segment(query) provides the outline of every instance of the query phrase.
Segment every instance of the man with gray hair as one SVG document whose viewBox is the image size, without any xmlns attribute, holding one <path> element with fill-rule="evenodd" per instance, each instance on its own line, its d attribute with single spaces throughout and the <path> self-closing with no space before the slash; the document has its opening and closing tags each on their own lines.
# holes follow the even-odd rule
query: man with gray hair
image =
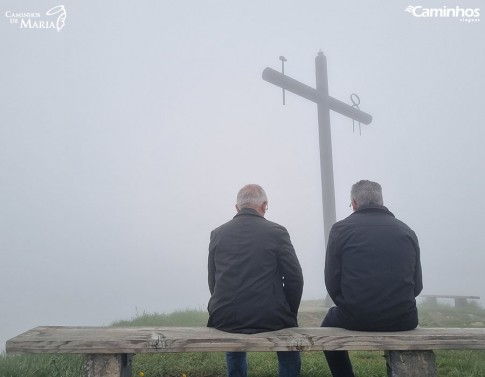
<svg viewBox="0 0 485 377">
<path fill-rule="evenodd" d="M 224 331 L 249 334 L 298 326 L 297 318 L 303 287 L 302 271 L 288 232 L 284 227 L 263 218 L 269 206 L 266 194 L 260 185 L 251 184 L 243 187 L 238 193 L 236 207 L 237 213 L 234 218 L 211 232 L 209 248 L 208 267 L 208 282 L 211 295 L 208 305 L 209 317 L 208 326 Z M 280 352 L 276 353 L 279 361 L 279 377 L 299 377 L 301 365 L 299 352 Z M 227 352 L 226 359 L 229 377 L 247 377 L 246 352 Z"/>
<path fill-rule="evenodd" d="M 353 185 L 351 191 L 351 205 L 354 212 L 345 219 L 334 224 L 330 232 L 326 253 L 325 266 L 325 284 L 329 294 L 336 306 L 330 308 L 322 323 L 322 327 L 339 327 L 351 330 L 370 331 L 402 331 L 414 329 L 419 324 L 415 298 L 423 289 L 419 244 L 415 233 L 404 223 L 396 218 L 383 204 L 382 189 L 378 183 L 366 180 L 361 180 Z M 348 351 L 324 351 L 333 377 L 354 377 Z"/>
</svg>

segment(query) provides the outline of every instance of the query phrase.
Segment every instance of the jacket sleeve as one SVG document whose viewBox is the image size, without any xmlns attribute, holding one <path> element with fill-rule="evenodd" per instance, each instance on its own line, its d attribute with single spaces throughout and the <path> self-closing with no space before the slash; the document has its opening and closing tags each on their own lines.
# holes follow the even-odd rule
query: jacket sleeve
<svg viewBox="0 0 485 377">
<path fill-rule="evenodd" d="M 278 253 L 278 266 L 283 278 L 283 287 L 286 299 L 292 312 L 297 315 L 302 296 L 304 281 L 301 267 L 295 251 L 290 239 L 290 237 L 286 229 L 282 227 L 280 234 L 280 245 Z"/>
<path fill-rule="evenodd" d="M 416 261 L 414 277 L 414 296 L 417 297 L 421 292 L 423 288 L 422 273 L 422 271 L 420 259 L 420 249 L 418 241 L 416 236 Z"/>
<path fill-rule="evenodd" d="M 208 284 L 211 295 L 213 294 L 215 286 L 215 265 L 214 254 L 215 252 L 214 231 L 212 231 L 210 237 L 209 249 L 208 262 Z"/>
<path fill-rule="evenodd" d="M 325 262 L 325 269 L 324 271 L 326 288 L 329 295 L 334 302 L 337 303 L 336 297 L 340 295 L 341 291 L 341 264 L 340 259 L 338 255 L 337 242 L 337 230 L 333 227 L 330 232 L 326 251 Z"/>
</svg>

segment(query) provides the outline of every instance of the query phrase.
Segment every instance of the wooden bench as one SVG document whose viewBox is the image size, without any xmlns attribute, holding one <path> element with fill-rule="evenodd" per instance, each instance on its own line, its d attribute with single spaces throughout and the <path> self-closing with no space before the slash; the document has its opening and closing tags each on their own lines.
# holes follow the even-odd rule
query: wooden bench
<svg viewBox="0 0 485 377">
<path fill-rule="evenodd" d="M 205 327 L 37 327 L 7 341 L 6 346 L 6 354 L 39 354 L 44 353 L 67 354 L 86 354 L 84 369 L 84 377 L 131 377 L 131 363 L 133 355 L 143 353 L 251 351 L 312 351 L 335 350 L 383 350 L 386 354 L 389 376 L 398 377 L 418 376 L 435 377 L 436 373 L 434 350 L 452 349 L 457 350 L 476 350 L 485 349 L 485 328 L 421 328 L 404 332 L 363 332 L 351 331 L 338 328 L 294 328 L 249 335 L 229 333 Z"/>
<path fill-rule="evenodd" d="M 422 295 L 419 297 L 425 298 L 426 301 L 432 304 L 436 304 L 437 303 L 437 299 L 441 298 L 446 299 L 454 299 L 455 305 L 455 307 L 465 307 L 468 302 L 468 300 L 479 300 L 481 296 L 474 296 L 452 295 Z"/>
</svg>

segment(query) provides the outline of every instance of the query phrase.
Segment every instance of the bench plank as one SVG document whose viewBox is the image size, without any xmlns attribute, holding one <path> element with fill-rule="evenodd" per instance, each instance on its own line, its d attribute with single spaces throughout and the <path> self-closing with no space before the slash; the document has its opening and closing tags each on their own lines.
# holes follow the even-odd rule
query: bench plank
<svg viewBox="0 0 485 377">
<path fill-rule="evenodd" d="M 402 332 L 369 332 L 351 331 L 338 328 L 293 328 L 250 335 L 229 333 L 206 327 L 37 327 L 7 341 L 5 350 L 9 354 L 56 353 L 91 354 L 125 354 L 183 352 L 272 351 L 370 350 L 412 350 L 465 349 L 472 350 L 485 349 L 485 328 L 423 328 Z"/>
</svg>

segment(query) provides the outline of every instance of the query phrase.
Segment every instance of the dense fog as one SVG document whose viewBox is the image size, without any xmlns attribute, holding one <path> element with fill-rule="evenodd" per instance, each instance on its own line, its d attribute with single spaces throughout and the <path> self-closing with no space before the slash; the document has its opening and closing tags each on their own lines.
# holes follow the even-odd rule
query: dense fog
<svg viewBox="0 0 485 377">
<path fill-rule="evenodd" d="M 169 312 L 176 309 L 205 308 L 209 297 L 207 282 L 207 250 L 210 231 L 234 216 L 237 191 L 246 183 L 259 183 L 267 191 L 269 202 L 267 218 L 287 227 L 302 265 L 305 280 L 304 299 L 323 299 L 326 293 L 323 278 L 324 242 L 316 104 L 288 92 L 283 106 L 281 89 L 261 79 L 265 67 L 281 70 L 280 56 L 285 56 L 285 75 L 315 87 L 315 58 L 320 48 L 327 57 L 330 96 L 350 104 L 351 93 L 360 96 L 360 109 L 374 116 L 371 125 L 353 125 L 351 119 L 332 112 L 331 123 L 337 220 L 350 215 L 350 185 L 363 178 L 378 181 L 382 184 L 385 206 L 417 232 L 421 247 L 425 294 L 478 295 L 485 299 L 483 210 L 485 115 L 483 102 L 485 54 L 483 46 L 484 24 L 476 14 L 482 4 L 478 0 L 456 3 L 445 0 L 432 3 L 433 9 L 464 9 L 463 14 L 430 13 L 429 6 L 400 1 L 224 1 L 64 1 L 65 19 L 46 14 L 57 2 L 5 0 L 1 2 L 0 117 L 0 351 L 7 339 L 38 325 L 106 325 L 147 312 Z"/>
</svg>

